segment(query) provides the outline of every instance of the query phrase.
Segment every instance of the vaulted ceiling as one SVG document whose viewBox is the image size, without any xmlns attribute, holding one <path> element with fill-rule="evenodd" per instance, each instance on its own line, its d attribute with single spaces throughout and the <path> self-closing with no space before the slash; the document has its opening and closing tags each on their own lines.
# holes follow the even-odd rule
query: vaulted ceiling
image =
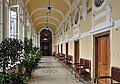
<svg viewBox="0 0 120 84">
<path fill-rule="evenodd" d="M 56 31 L 55 30 L 58 26 L 65 16 L 69 8 L 74 1 L 75 0 L 50 0 L 50 5 L 52 8 L 52 9 L 51 13 L 47 15 L 48 14 L 46 14 L 48 11 L 47 7 L 49 6 L 49 0 L 25 0 L 25 5 L 31 20 L 36 30 L 37 31 L 38 31 L 42 28 L 46 27 L 47 20 L 47 16 L 48 16 L 48 27 L 51 28 L 52 31 Z"/>
</svg>

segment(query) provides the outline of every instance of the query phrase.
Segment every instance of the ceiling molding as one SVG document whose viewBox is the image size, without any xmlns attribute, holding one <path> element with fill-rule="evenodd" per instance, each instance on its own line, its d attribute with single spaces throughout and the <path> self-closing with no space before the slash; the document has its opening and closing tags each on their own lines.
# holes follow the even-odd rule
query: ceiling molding
<svg viewBox="0 0 120 84">
<path fill-rule="evenodd" d="M 70 0 L 64 0 L 70 8 L 71 5 Z"/>
<path fill-rule="evenodd" d="M 32 11 L 32 14 L 31 12 L 30 17 L 32 17 L 32 15 L 38 11 L 45 10 L 47 10 L 47 8 L 45 7 L 41 8 L 38 8 Z M 59 10 L 54 8 L 51 9 L 59 13 L 62 17 L 63 18 L 64 18 L 64 14 Z"/>
<path fill-rule="evenodd" d="M 40 22 L 34 26 L 36 27 L 41 24 L 46 24 L 46 22 Z M 55 26 L 56 29 L 57 27 L 57 25 L 52 22 L 48 22 L 48 24 L 51 24 Z"/>
<path fill-rule="evenodd" d="M 37 17 L 33 22 L 33 24 L 38 20 L 44 18 L 46 18 L 46 16 L 39 16 L 41 17 Z M 58 22 L 56 23 L 60 23 L 60 22 L 57 18 L 50 16 L 47 17 L 51 19 L 52 19 L 56 21 Z"/>
<path fill-rule="evenodd" d="M 71 4 L 69 0 L 64 0 L 69 7 L 71 6 Z M 26 7 L 31 0 L 27 0 L 25 3 L 25 5 Z"/>
</svg>

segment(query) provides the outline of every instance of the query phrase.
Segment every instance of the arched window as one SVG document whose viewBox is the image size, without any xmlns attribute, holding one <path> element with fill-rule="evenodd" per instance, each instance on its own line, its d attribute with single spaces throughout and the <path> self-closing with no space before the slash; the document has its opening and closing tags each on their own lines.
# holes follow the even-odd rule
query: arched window
<svg viewBox="0 0 120 84">
<path fill-rule="evenodd" d="M 106 0 L 95 0 L 95 5 L 96 7 L 100 7 L 104 2 Z"/>
<path fill-rule="evenodd" d="M 107 0 L 94 0 L 94 6 L 93 4 L 95 11 L 97 11 L 101 10 L 104 5 L 106 4 Z"/>
<path fill-rule="evenodd" d="M 78 8 L 77 8 L 74 14 L 74 25 L 78 25 L 78 24 L 80 20 L 80 12 Z"/>
</svg>

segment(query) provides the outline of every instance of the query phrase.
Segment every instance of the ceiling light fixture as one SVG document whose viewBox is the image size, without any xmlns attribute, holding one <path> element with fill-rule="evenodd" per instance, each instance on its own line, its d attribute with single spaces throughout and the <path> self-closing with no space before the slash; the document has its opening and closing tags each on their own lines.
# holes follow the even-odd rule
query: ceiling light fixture
<svg viewBox="0 0 120 84">
<path fill-rule="evenodd" d="M 50 5 L 50 0 L 49 1 L 49 5 L 48 8 L 47 6 L 48 10 L 49 15 L 51 13 L 51 9 L 52 9 Z"/>
<path fill-rule="evenodd" d="M 45 14 L 47 14 L 46 19 L 46 30 L 48 30 L 48 13 Z"/>
</svg>

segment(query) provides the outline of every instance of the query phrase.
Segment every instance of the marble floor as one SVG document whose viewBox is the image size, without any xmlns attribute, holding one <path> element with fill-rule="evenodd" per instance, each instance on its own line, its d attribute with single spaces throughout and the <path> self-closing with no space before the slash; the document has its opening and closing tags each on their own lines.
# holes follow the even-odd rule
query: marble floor
<svg viewBox="0 0 120 84">
<path fill-rule="evenodd" d="M 68 71 L 65 67 L 64 68 L 62 64 L 57 61 L 54 57 L 50 56 L 43 56 L 40 62 L 39 63 L 38 69 L 33 72 L 33 75 L 31 79 L 29 80 L 28 84 L 86 84 L 86 83 L 78 81 L 78 79 L 74 78 L 73 74 L 72 76 L 70 72 L 71 71 Z"/>
</svg>

